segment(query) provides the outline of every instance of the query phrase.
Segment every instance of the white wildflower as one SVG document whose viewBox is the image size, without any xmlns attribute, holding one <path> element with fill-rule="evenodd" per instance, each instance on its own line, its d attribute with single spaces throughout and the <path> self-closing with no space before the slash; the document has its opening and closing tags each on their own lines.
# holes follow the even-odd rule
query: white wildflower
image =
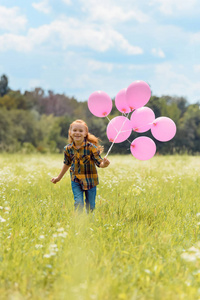
<svg viewBox="0 0 200 300">
<path fill-rule="evenodd" d="M 45 266 L 48 268 L 52 268 L 52 265 L 48 264 Z"/>
<path fill-rule="evenodd" d="M 199 251 L 195 253 L 196 258 L 200 259 L 200 251 Z"/>
<path fill-rule="evenodd" d="M 0 216 L 0 222 L 5 222 L 7 221 Z"/>
<path fill-rule="evenodd" d="M 58 252 L 58 249 L 56 244 L 51 244 L 49 247 L 50 251 L 50 255 L 52 256 L 56 255 L 56 252 Z"/>
<path fill-rule="evenodd" d="M 57 231 L 59 232 L 63 232 L 64 230 L 63 226 L 62 228 L 58 228 Z"/>
<path fill-rule="evenodd" d="M 51 248 L 57 248 L 57 244 L 52 244 L 48 247 Z"/>
<path fill-rule="evenodd" d="M 62 232 L 64 233 L 59 233 L 58 236 L 61 237 L 65 238 L 68 234 L 67 232 Z"/>
<path fill-rule="evenodd" d="M 39 249 L 43 247 L 44 246 L 40 244 L 36 244 L 35 247 L 37 249 Z"/>
<path fill-rule="evenodd" d="M 40 239 L 44 239 L 46 237 L 44 235 L 40 235 L 39 238 Z"/>
<path fill-rule="evenodd" d="M 189 262 L 195 262 L 196 260 L 196 256 L 192 254 L 189 254 L 185 252 L 185 254 L 184 252 L 181 256 L 181 258 Z"/>
<path fill-rule="evenodd" d="M 188 249 L 188 251 L 193 252 L 199 252 L 199 249 L 198 249 L 193 246 L 192 247 Z"/>
</svg>

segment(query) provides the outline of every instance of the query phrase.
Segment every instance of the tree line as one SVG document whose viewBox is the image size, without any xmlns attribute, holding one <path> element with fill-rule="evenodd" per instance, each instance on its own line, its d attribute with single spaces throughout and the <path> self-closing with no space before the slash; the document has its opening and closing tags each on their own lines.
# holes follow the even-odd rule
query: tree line
<svg viewBox="0 0 200 300">
<path fill-rule="evenodd" d="M 90 132 L 100 138 L 106 152 L 109 148 L 111 144 L 108 140 L 106 134 L 106 128 L 109 121 L 105 118 L 98 118 L 92 115 L 88 109 L 87 101 L 80 102 L 74 97 L 69 97 L 64 94 L 55 94 L 52 90 L 45 94 L 43 88 L 36 88 L 31 91 L 26 91 L 23 93 L 10 89 L 8 83 L 8 79 L 6 75 L 2 75 L 0 81 L 0 152 L 21 152 L 25 153 L 38 152 L 44 153 L 47 152 L 62 152 L 65 145 L 67 144 L 68 130 L 70 123 L 77 119 L 84 119 L 88 125 Z M 133 132 L 128 141 L 114 145 L 112 149 L 112 153 L 117 153 L 130 154 L 130 141 L 139 136 L 144 135 L 150 137 L 155 141 L 157 148 L 157 153 L 164 154 L 181 154 L 186 153 L 191 154 L 195 154 L 199 153 L 200 145 L 200 106 L 199 102 L 190 105 L 184 97 L 173 97 L 167 95 L 160 97 L 152 95 L 147 105 L 154 111 L 156 118 L 162 116 L 166 116 L 170 118 L 176 123 L 177 129 L 176 136 L 170 141 L 165 143 L 159 142 L 153 138 L 150 131 L 141 134 Z M 111 119 L 122 114 L 116 108 L 113 100 L 113 108 L 109 117 Z"/>
</svg>

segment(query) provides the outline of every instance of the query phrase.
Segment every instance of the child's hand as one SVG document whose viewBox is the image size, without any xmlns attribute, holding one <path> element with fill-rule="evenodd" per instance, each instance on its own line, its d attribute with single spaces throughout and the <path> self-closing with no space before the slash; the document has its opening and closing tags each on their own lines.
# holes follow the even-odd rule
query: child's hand
<svg viewBox="0 0 200 300">
<path fill-rule="evenodd" d="M 104 158 L 100 165 L 101 168 L 105 168 L 109 166 L 108 165 L 110 164 L 110 161 L 106 158 Z"/>
<path fill-rule="evenodd" d="M 51 182 L 55 184 L 59 181 L 61 180 L 57 177 L 55 177 L 51 179 Z"/>
</svg>

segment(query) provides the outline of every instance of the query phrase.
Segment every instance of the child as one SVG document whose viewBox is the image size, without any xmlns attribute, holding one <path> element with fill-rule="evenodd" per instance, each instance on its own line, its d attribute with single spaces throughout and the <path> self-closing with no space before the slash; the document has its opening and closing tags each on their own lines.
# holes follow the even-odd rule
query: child
<svg viewBox="0 0 200 300">
<path fill-rule="evenodd" d="M 55 184 L 60 181 L 71 165 L 70 171 L 72 190 L 73 192 L 75 209 L 82 210 L 84 206 L 83 195 L 85 191 L 85 199 L 87 213 L 89 210 L 93 211 L 95 207 L 96 189 L 96 185 L 99 184 L 97 171 L 96 166 L 102 168 L 108 167 L 110 163 L 107 158 L 102 159 L 100 155 L 102 151 L 102 147 L 98 144 L 98 138 L 93 135 L 89 133 L 87 124 L 81 120 L 77 120 L 71 123 L 68 133 L 69 144 L 64 147 L 64 164 L 62 169 L 59 175 L 51 179 L 51 182 Z"/>
</svg>

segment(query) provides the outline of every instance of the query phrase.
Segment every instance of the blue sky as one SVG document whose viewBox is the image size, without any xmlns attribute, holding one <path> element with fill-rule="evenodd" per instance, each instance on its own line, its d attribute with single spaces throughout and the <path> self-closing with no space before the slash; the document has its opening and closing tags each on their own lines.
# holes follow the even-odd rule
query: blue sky
<svg viewBox="0 0 200 300">
<path fill-rule="evenodd" d="M 87 100 L 90 94 L 97 90 L 101 90 L 113 97 L 122 89 L 127 88 L 134 80 L 144 80 L 151 86 L 152 94 L 157 96 L 166 95 L 186 97 L 189 103 L 194 103 L 200 100 L 200 23 L 199 19 L 200 11 L 199 0 L 184 1 L 180 0 L 122 0 L 35 0 L 31 1 L 19 0 L 0 0 L 0 75 L 5 74 L 9 77 L 9 85 L 12 89 L 24 91 L 40 87 L 46 91 L 51 90 L 57 93 L 63 93 L 69 96 L 73 96 L 80 101 Z"/>
</svg>

